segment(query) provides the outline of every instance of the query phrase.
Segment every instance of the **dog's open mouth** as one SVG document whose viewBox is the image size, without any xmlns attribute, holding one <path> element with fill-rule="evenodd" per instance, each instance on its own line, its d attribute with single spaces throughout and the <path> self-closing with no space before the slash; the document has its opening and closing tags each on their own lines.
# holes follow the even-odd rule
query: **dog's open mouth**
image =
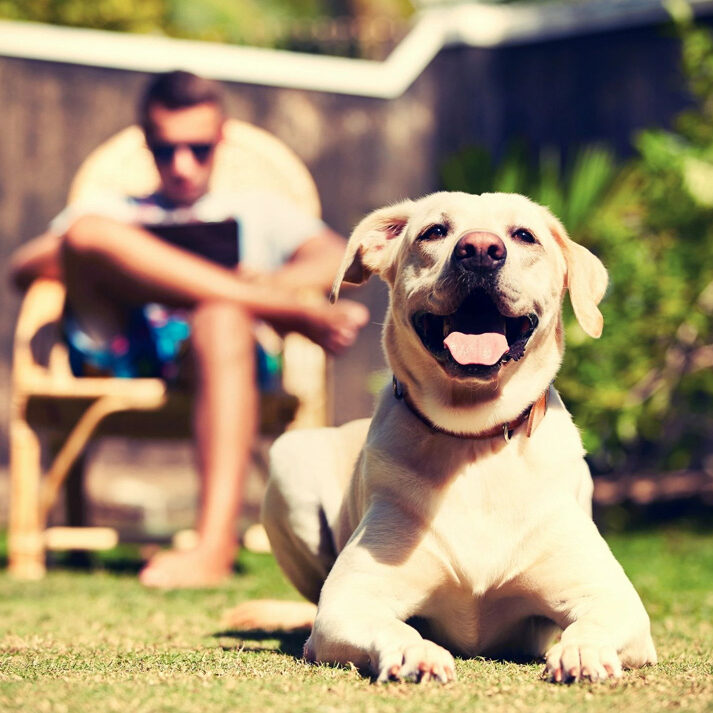
<svg viewBox="0 0 713 713">
<path fill-rule="evenodd" d="M 484 290 L 476 290 L 469 295 L 454 313 L 447 315 L 438 315 L 422 311 L 415 314 L 412 319 L 413 325 L 422 342 L 429 352 L 450 371 L 460 374 L 475 376 L 485 376 L 495 371 L 507 361 L 520 359 L 524 354 L 526 345 L 538 324 L 538 317 L 534 314 L 511 318 L 502 315 L 489 295 Z"/>
</svg>

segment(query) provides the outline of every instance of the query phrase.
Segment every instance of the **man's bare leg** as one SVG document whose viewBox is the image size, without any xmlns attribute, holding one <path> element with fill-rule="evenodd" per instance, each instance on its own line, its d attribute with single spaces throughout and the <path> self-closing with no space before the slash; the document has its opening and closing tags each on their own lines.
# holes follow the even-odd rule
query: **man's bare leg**
<svg viewBox="0 0 713 713">
<path fill-rule="evenodd" d="M 245 311 L 228 303 L 205 303 L 194 312 L 191 337 L 196 364 L 197 387 L 194 418 L 194 425 L 201 484 L 201 499 L 198 524 L 198 545 L 192 550 L 163 552 L 154 557 L 140 574 L 140 580 L 147 586 L 170 588 L 209 586 L 218 583 L 230 574 L 236 551 L 235 524 L 242 500 L 243 488 L 257 423 L 257 396 L 252 319 Z"/>
</svg>

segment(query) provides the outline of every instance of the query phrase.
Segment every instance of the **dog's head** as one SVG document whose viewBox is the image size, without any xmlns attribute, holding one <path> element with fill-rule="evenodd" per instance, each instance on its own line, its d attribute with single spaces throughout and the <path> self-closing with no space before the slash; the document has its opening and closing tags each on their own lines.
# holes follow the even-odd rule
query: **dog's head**
<svg viewBox="0 0 713 713">
<path fill-rule="evenodd" d="M 468 393 L 477 400 L 509 385 L 512 393 L 517 381 L 529 399 L 533 384 L 541 393 L 559 368 L 563 347 L 560 312 L 564 291 L 568 289 L 577 320 L 588 335 L 599 337 L 603 319 L 597 307 L 608 282 L 605 269 L 593 254 L 570 239 L 562 225 L 548 210 L 517 194 L 494 194 L 436 193 L 416 201 L 408 201 L 375 211 L 360 222 L 353 233 L 333 289 L 335 299 L 342 281 L 361 283 L 375 272 L 389 284 L 391 301 L 384 334 L 385 350 L 396 375 L 412 388 L 431 395 L 445 406 L 462 404 Z"/>
</svg>

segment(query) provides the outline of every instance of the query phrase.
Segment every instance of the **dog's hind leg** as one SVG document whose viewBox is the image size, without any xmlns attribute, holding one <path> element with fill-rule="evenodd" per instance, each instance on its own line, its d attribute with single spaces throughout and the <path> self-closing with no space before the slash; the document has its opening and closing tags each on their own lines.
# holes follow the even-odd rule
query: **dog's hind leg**
<svg viewBox="0 0 713 713">
<path fill-rule="evenodd" d="M 278 439 L 271 450 L 271 472 L 262 509 L 262 518 L 274 554 L 283 571 L 298 590 L 309 602 L 263 600 L 244 602 L 224 614 L 224 624 L 235 628 L 277 631 L 309 628 L 313 621 L 321 588 L 337 556 L 333 532 L 340 510 L 344 493 L 359 451 L 363 445 L 369 423 L 368 418 L 338 427 L 289 432 Z"/>
<path fill-rule="evenodd" d="M 313 483 L 306 483 L 294 471 L 284 478 L 272 476 L 268 484 L 263 504 L 262 519 L 269 538 L 273 554 L 284 573 L 301 594 L 311 602 L 317 603 L 322 585 L 336 558 L 336 551 L 324 508 Z"/>
<path fill-rule="evenodd" d="M 277 440 L 270 452 L 270 475 L 262 510 L 262 519 L 275 556 L 282 569 L 301 594 L 314 603 L 318 601 L 321 588 L 338 554 L 333 533 L 338 519 L 346 487 L 352 474 L 357 455 L 363 444 L 369 420 L 354 421 L 339 428 L 325 428 L 288 432 Z"/>
</svg>

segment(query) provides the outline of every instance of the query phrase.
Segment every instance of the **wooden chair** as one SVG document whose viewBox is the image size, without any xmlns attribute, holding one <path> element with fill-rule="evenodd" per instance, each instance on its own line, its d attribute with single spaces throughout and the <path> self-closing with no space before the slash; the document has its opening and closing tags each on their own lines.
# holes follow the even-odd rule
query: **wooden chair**
<svg viewBox="0 0 713 713">
<path fill-rule="evenodd" d="M 101 377 L 76 377 L 70 372 L 67 349 L 59 337 L 58 325 L 63 309 L 65 290 L 59 282 L 43 279 L 33 283 L 22 302 L 14 340 L 10 432 L 11 491 L 9 533 L 9 570 L 17 578 L 38 579 L 44 575 L 46 549 L 105 549 L 117 543 L 117 532 L 107 528 L 47 528 L 47 517 L 64 483 L 71 487 L 71 498 L 81 498 L 82 453 L 92 437 L 109 433 L 129 436 L 170 437 L 190 435 L 190 395 L 169 390 L 160 378 L 125 379 Z M 212 187 L 217 189 L 266 188 L 288 196 L 311 214 L 319 216 L 321 208 L 315 184 L 301 160 L 275 137 L 249 124 L 233 120 L 227 123 L 224 142 L 218 147 Z M 261 401 L 261 432 L 278 433 L 287 427 L 325 425 L 327 412 L 325 352 L 299 334 L 289 334 L 283 342 L 283 393 L 263 394 Z M 119 190 L 131 195 L 149 193 L 157 186 L 158 176 L 140 129 L 135 126 L 121 131 L 90 154 L 78 171 L 69 191 L 69 202 L 87 199 L 92 193 Z M 74 505 L 75 519 L 81 520 L 82 507 Z"/>
</svg>

